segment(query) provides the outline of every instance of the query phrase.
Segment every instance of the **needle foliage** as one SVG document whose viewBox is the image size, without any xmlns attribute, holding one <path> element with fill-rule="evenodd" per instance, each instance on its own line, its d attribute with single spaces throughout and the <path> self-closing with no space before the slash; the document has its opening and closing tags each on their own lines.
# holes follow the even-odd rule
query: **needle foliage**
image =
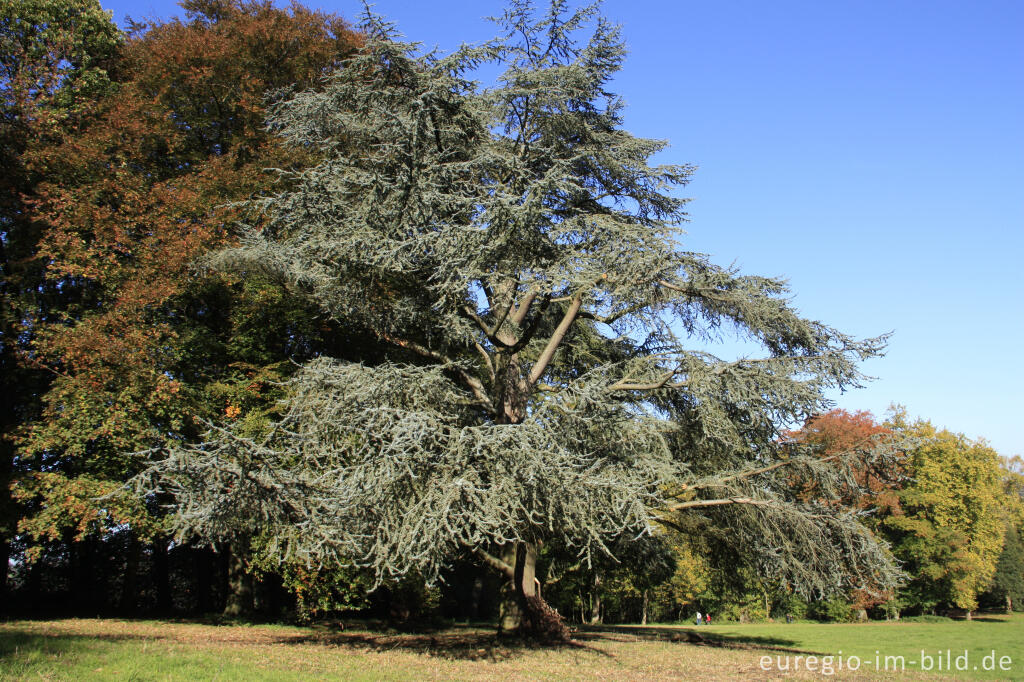
<svg viewBox="0 0 1024 682">
<path fill-rule="evenodd" d="M 613 541 L 656 533 L 666 525 L 716 542 L 718 560 L 751 564 L 765 576 L 807 593 L 827 594 L 854 585 L 890 586 L 898 575 L 885 549 L 835 500 L 856 485 L 849 463 L 896 454 L 890 443 L 874 440 L 830 454 L 781 438 L 785 428 L 829 407 L 826 390 L 860 385 L 859 362 L 883 351 L 884 337 L 860 341 L 797 313 L 781 279 L 745 275 L 682 247 L 685 200 L 677 197 L 694 168 L 651 161 L 667 142 L 634 136 L 623 127 L 623 102 L 608 89 L 626 54 L 619 29 L 591 6 L 573 10 L 560 0 L 539 11 L 525 0 L 514 0 L 500 18 L 497 39 L 442 55 L 402 41 L 394 27 L 368 11 L 362 22 L 366 45 L 315 91 L 279 93 L 268 124 L 292 145 L 316 152 L 323 161 L 302 171 L 279 170 L 282 190 L 251 201 L 241 246 L 219 253 L 217 267 L 278 277 L 329 315 L 370 330 L 388 351 L 386 362 L 361 364 L 320 357 L 304 366 L 291 383 L 282 419 L 258 437 L 215 425 L 201 444 L 173 447 L 138 481 L 141 489 L 173 492 L 180 532 L 214 539 L 240 532 L 269 534 L 283 556 L 372 567 L 380 580 L 414 572 L 433 578 L 453 557 L 473 551 L 513 576 L 502 548 L 554 543 L 585 559 L 608 554 Z M 756 357 L 718 358 L 706 349 L 733 332 L 762 349 Z M 474 70 L 486 62 L 504 69 L 492 88 L 473 81 Z M 814 480 L 815 500 L 795 499 L 796 480 Z"/>
</svg>

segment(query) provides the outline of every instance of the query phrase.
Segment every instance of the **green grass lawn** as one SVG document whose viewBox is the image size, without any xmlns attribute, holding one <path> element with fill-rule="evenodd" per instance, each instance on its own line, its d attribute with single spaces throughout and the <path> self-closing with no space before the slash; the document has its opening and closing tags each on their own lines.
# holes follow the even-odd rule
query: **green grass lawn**
<svg viewBox="0 0 1024 682">
<path fill-rule="evenodd" d="M 542 649 L 495 637 L 492 629 L 463 627 L 418 634 L 317 627 L 211 625 L 187 622 L 86 619 L 15 621 L 0 623 L 0 680 L 236 680 L 240 681 L 330 679 L 357 680 L 589 680 L 593 679 L 650 680 L 822 679 L 823 654 L 858 656 L 862 662 L 860 671 L 841 670 L 833 659 L 833 677 L 840 679 L 948 679 L 952 676 L 1024 680 L 1024 617 L 966 622 L 835 625 L 801 624 L 716 625 L 709 627 L 634 627 L 582 628 L 571 645 Z M 967 649 L 971 667 L 992 650 L 1013 660 L 1011 671 L 917 672 L 921 648 L 935 656 L 949 648 L 954 662 Z M 904 655 L 907 671 L 879 674 L 873 666 L 876 649 L 882 657 Z M 777 656 L 790 656 L 790 671 L 775 671 Z M 808 654 L 820 657 L 813 670 L 808 670 Z M 768 671 L 762 667 L 763 656 L 771 657 Z M 804 656 L 795 670 L 796 656 Z"/>
<path fill-rule="evenodd" d="M 867 672 L 888 666 L 889 670 L 903 666 L 909 671 L 920 671 L 930 666 L 931 672 L 963 678 L 998 679 L 1024 679 L 1024 615 L 983 615 L 972 621 L 918 622 L 876 622 L 852 624 L 823 624 L 813 623 L 717 624 L 686 629 L 719 640 L 833 655 L 833 667 L 837 666 L 840 652 L 845 663 L 851 656 L 862 663 L 861 672 Z M 787 656 L 786 651 L 768 651 L 774 668 L 776 656 Z M 1000 662 L 1007 664 L 1010 670 L 1000 670 Z M 994 670 L 984 671 L 986 664 L 993 664 Z M 791 669 L 795 661 L 790 654 Z"/>
</svg>

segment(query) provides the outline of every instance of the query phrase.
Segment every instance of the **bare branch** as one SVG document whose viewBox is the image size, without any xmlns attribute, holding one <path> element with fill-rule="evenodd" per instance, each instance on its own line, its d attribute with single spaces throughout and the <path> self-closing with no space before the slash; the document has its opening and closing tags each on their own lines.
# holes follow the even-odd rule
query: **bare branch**
<svg viewBox="0 0 1024 682">
<path fill-rule="evenodd" d="M 678 503 L 669 506 L 664 510 L 669 511 L 675 511 L 683 509 L 718 506 L 733 504 L 743 504 L 759 506 L 770 506 L 775 503 L 769 500 L 761 500 L 748 497 L 732 497 L 707 500 L 695 500 Z"/>
<path fill-rule="evenodd" d="M 475 547 L 473 551 L 489 565 L 505 575 L 510 579 L 514 579 L 514 569 L 511 565 L 497 557 L 496 557 L 482 549 Z"/>
<path fill-rule="evenodd" d="M 527 381 L 532 387 L 545 371 L 570 327 L 575 320 L 582 305 L 582 294 L 577 294 L 550 338 L 546 346 L 532 368 Z"/>
</svg>

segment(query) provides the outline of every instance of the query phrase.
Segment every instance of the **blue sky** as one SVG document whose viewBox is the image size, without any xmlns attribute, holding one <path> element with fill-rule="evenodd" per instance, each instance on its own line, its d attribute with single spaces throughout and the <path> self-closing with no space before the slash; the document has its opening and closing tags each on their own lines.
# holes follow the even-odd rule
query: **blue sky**
<svg viewBox="0 0 1024 682">
<path fill-rule="evenodd" d="M 668 139 L 672 145 L 659 161 L 698 164 L 699 170 L 684 195 L 692 198 L 685 248 L 711 253 L 720 264 L 734 262 L 747 273 L 788 277 L 801 312 L 859 337 L 894 331 L 886 357 L 868 362 L 864 370 L 879 378 L 866 388 L 836 397 L 840 407 L 871 410 L 880 417 L 892 401 L 905 404 L 911 413 L 970 436 L 987 438 L 1002 454 L 1024 454 L 1024 357 L 1024 79 L 1024 3 L 1016 1 L 882 0 L 735 0 L 716 2 L 641 0 L 606 0 L 603 13 L 622 25 L 630 54 L 614 87 L 627 101 L 626 126 L 633 134 Z M 377 1 L 376 10 L 395 21 L 408 38 L 446 49 L 492 37 L 495 28 L 481 17 L 501 12 L 502 2 L 489 0 Z M 125 15 L 167 17 L 181 13 L 175 3 L 162 0 L 100 0 L 121 23 Z M 308 5 L 354 18 L 362 5 L 348 0 L 309 0 Z"/>
</svg>

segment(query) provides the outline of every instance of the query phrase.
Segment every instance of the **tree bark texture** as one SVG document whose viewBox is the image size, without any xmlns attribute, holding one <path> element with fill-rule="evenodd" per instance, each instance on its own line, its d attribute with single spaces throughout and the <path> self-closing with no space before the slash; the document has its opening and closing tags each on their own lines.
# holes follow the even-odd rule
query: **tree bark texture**
<svg viewBox="0 0 1024 682">
<path fill-rule="evenodd" d="M 231 546 L 228 562 L 228 593 L 225 608 L 223 614 L 228 617 L 242 618 L 251 616 L 254 611 L 254 583 L 252 574 L 246 570 L 245 559 L 245 545 L 240 542 L 234 542 Z"/>
<path fill-rule="evenodd" d="M 591 597 L 591 611 L 589 620 L 590 624 L 599 624 L 602 622 L 601 611 L 601 577 L 600 573 L 595 571 L 593 578 Z"/>
<path fill-rule="evenodd" d="M 538 548 L 535 543 L 520 542 L 508 548 L 506 552 L 506 561 L 511 558 L 513 570 L 510 582 L 503 591 L 501 609 L 500 631 L 511 632 L 542 641 L 564 641 L 570 638 L 570 633 L 561 616 L 542 599 L 536 574 Z"/>
<path fill-rule="evenodd" d="M 157 611 L 162 614 L 169 614 L 172 610 L 172 600 L 170 582 L 170 568 L 169 543 L 166 538 L 158 538 L 153 544 L 152 548 L 153 554 L 153 579 L 155 587 Z"/>
</svg>

